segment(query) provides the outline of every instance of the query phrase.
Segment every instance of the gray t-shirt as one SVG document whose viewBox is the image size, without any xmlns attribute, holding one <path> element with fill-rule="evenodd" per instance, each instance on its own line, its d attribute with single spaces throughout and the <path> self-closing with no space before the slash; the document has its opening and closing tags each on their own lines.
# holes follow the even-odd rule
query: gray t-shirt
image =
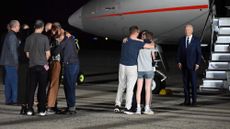
<svg viewBox="0 0 230 129">
<path fill-rule="evenodd" d="M 142 49 L 139 51 L 138 60 L 138 72 L 143 72 L 152 71 L 152 60 L 153 62 L 152 56 L 152 52 L 156 51 L 154 50 L 156 49 Z"/>
<path fill-rule="evenodd" d="M 50 50 L 49 42 L 48 37 L 40 33 L 34 33 L 30 35 L 26 40 L 24 51 L 27 52 L 29 52 L 29 65 L 30 67 L 38 65 L 43 65 L 48 64 L 48 62 L 46 58 L 46 54 L 45 52 L 49 50 Z"/>
</svg>

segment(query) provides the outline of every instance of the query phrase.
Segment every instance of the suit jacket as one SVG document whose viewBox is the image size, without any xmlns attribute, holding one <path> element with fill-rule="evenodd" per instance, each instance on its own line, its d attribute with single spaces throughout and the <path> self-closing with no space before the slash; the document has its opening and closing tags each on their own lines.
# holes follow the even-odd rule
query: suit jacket
<svg viewBox="0 0 230 129">
<path fill-rule="evenodd" d="M 179 41 L 179 44 L 177 56 L 177 63 L 182 63 L 182 67 L 185 68 L 191 69 L 195 69 L 195 65 L 198 64 L 199 66 L 201 59 L 201 48 L 199 39 L 193 36 L 190 43 L 186 49 L 186 36 L 182 37 Z"/>
<path fill-rule="evenodd" d="M 18 64 L 18 51 L 19 41 L 15 33 L 16 32 L 10 31 L 6 34 L 3 44 L 2 51 L 1 55 L 0 62 L 1 65 L 12 66 L 17 66 Z"/>
</svg>

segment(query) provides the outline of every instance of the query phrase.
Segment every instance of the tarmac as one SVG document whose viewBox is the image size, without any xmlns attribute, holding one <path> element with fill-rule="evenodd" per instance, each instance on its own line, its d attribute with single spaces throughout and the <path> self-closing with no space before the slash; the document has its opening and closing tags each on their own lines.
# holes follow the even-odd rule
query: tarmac
<svg viewBox="0 0 230 129">
<path fill-rule="evenodd" d="M 86 74 L 86 83 L 77 86 L 76 91 L 76 97 L 77 113 L 72 115 L 49 115 L 42 117 L 36 114 L 33 116 L 19 115 L 20 106 L 12 106 L 4 104 L 4 92 L 3 85 L 1 82 L 0 91 L 0 129 L 230 129 L 230 94 L 227 92 L 198 92 L 198 103 L 195 107 L 179 105 L 183 102 L 183 91 L 181 78 L 181 74 L 176 68 L 174 57 L 167 58 L 171 69 L 167 74 L 167 88 L 172 90 L 174 94 L 163 96 L 153 94 L 152 109 L 155 113 L 154 115 L 128 115 L 121 113 L 115 113 L 113 112 L 118 82 L 118 64 L 120 55 L 119 51 L 109 51 L 91 50 L 89 51 L 83 51 L 79 53 L 81 62 L 81 70 Z M 64 95 L 63 86 L 61 86 L 59 91 L 58 100 L 58 107 L 62 108 L 66 106 L 65 96 Z M 172 55 L 172 53 L 170 52 L 166 54 Z"/>
</svg>

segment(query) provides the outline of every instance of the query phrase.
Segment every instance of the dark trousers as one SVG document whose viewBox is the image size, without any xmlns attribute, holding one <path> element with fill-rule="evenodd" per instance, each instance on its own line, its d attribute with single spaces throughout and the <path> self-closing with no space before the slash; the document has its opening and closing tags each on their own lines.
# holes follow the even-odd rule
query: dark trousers
<svg viewBox="0 0 230 129">
<path fill-rule="evenodd" d="M 183 76 L 184 92 L 185 102 L 186 104 L 190 104 L 191 99 L 190 94 L 190 85 L 191 83 L 192 95 L 192 103 L 196 103 L 197 95 L 196 86 L 197 82 L 196 71 L 191 69 L 183 68 L 185 69 L 182 69 Z"/>
<path fill-rule="evenodd" d="M 21 104 L 28 104 L 28 98 L 29 82 L 29 64 L 24 63 L 20 63 L 22 64 L 19 64 L 18 71 L 18 80 L 19 84 L 18 91 L 18 103 Z"/>
<path fill-rule="evenodd" d="M 75 96 L 76 82 L 79 71 L 79 64 L 64 64 L 64 88 L 67 104 L 68 107 L 75 107 L 75 98 L 76 100 Z"/>
<path fill-rule="evenodd" d="M 30 68 L 30 79 L 29 96 L 29 101 L 28 106 L 29 110 L 33 110 L 34 96 L 37 86 L 38 86 L 37 98 L 38 100 L 38 111 L 40 112 L 44 112 L 46 108 L 45 106 L 46 104 L 46 91 L 47 81 L 48 73 L 45 69 L 44 66 L 37 65 Z"/>
</svg>

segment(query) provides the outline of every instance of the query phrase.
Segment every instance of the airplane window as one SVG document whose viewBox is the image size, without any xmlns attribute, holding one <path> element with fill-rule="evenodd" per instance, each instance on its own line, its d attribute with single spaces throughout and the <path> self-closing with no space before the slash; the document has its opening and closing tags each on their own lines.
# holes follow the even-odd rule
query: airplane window
<svg viewBox="0 0 230 129">
<path fill-rule="evenodd" d="M 107 11 L 116 9 L 116 7 L 114 6 L 112 7 L 106 7 L 105 10 Z"/>
</svg>

